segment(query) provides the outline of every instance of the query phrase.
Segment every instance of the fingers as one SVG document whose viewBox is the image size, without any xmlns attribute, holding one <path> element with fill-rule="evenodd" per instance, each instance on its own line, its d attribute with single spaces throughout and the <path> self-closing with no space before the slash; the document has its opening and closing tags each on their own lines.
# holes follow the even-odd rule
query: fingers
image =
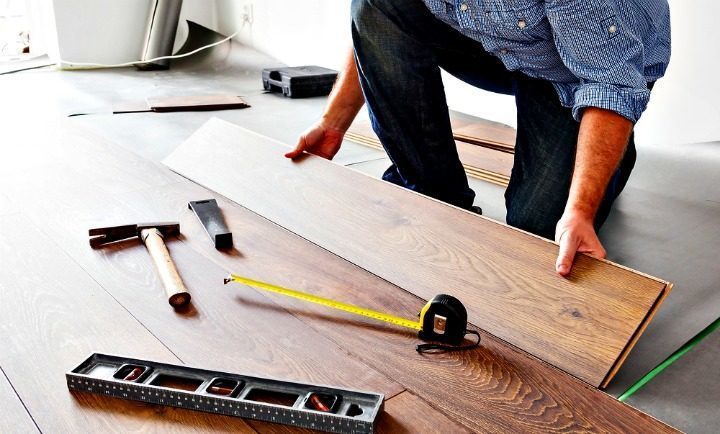
<svg viewBox="0 0 720 434">
<path fill-rule="evenodd" d="M 562 276 L 566 276 L 570 274 L 572 266 L 578 247 L 578 242 L 575 236 L 566 231 L 559 236 L 559 254 L 556 263 L 556 272 Z"/>
<path fill-rule="evenodd" d="M 291 159 L 295 159 L 301 155 L 305 150 L 307 147 L 307 142 L 304 136 L 299 139 L 299 140 L 295 148 L 291 151 L 287 152 L 284 156 Z"/>
</svg>

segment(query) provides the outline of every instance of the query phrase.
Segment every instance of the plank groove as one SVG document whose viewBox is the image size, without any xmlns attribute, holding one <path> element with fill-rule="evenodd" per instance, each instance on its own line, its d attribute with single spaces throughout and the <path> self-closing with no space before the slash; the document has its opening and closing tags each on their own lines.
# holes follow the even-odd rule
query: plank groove
<svg viewBox="0 0 720 434">
<path fill-rule="evenodd" d="M 0 432 L 7 433 L 38 433 L 39 431 L 24 406 L 22 402 L 15 392 L 0 368 Z"/>
<path fill-rule="evenodd" d="M 214 118 L 167 158 L 165 163 L 177 172 L 229 197 L 238 203 L 367 270 L 427 300 L 439 292 L 451 293 L 465 302 L 472 322 L 484 330 L 595 386 L 606 384 L 616 365 L 629 350 L 628 343 L 644 325 L 647 317 L 668 289 L 666 283 L 584 255 L 578 257 L 571 277 L 564 279 L 555 274 L 553 266 L 558 246 L 544 240 L 346 169 L 312 155 L 295 164 L 281 157 L 285 147 L 260 136 Z"/>
</svg>

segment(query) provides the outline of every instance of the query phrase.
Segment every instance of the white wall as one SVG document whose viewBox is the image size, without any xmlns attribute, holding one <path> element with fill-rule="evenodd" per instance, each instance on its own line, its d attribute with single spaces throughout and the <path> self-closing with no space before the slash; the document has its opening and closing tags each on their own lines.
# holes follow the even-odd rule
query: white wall
<svg viewBox="0 0 720 434">
<path fill-rule="evenodd" d="M 654 90 L 650 106 L 637 126 L 637 139 L 639 144 L 676 144 L 720 140 L 720 105 L 716 102 L 720 94 L 720 40 L 713 30 L 720 15 L 720 3 L 715 0 L 695 0 L 690 3 L 679 0 L 669 0 L 671 7 L 673 42 L 673 57 L 666 77 L 659 82 Z M 246 24 L 238 39 L 286 63 L 295 65 L 312 63 L 337 68 L 341 65 L 346 47 L 350 44 L 349 21 L 349 0 L 217 0 L 218 30 L 228 35 L 241 26 L 244 5 L 253 5 L 254 19 L 252 25 Z M 449 107 L 453 109 L 516 126 L 514 98 L 488 93 L 471 87 L 445 74 L 445 81 Z"/>
<path fill-rule="evenodd" d="M 266 53 L 289 65 L 301 65 L 314 64 L 337 69 L 341 66 L 346 52 L 351 46 L 350 23 L 350 0 L 217 0 L 217 12 L 219 32 L 230 35 L 242 26 L 242 30 L 237 39 Z M 242 23 L 246 5 L 252 5 L 253 23 Z"/>
<path fill-rule="evenodd" d="M 129 62 L 140 59 L 142 50 L 147 23 L 154 0 L 29 0 L 29 12 L 31 16 L 31 34 L 56 62 L 60 59 L 68 61 L 102 63 L 109 64 Z M 184 0 L 180 18 L 181 20 L 176 38 L 176 47 L 180 46 L 187 36 L 186 18 L 212 28 L 216 27 L 216 9 L 214 0 Z"/>
</svg>

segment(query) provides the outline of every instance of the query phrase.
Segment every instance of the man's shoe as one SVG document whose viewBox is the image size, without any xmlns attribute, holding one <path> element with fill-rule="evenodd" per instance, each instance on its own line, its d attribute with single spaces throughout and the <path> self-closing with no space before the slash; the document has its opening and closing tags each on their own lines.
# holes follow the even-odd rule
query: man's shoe
<svg viewBox="0 0 720 434">
<path fill-rule="evenodd" d="M 472 207 L 468 210 L 479 215 L 481 215 L 483 214 L 482 209 L 481 207 L 473 205 Z"/>
</svg>

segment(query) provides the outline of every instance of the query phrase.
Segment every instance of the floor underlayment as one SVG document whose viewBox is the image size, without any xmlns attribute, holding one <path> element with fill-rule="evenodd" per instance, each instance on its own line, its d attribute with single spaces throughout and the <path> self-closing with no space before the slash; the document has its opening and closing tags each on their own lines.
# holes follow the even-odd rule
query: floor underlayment
<svg viewBox="0 0 720 434">
<path fill-rule="evenodd" d="M 85 113 L 93 114 L 73 117 L 72 121 L 152 160 L 160 161 L 211 117 L 218 117 L 287 143 L 293 143 L 299 134 L 318 118 L 325 104 L 325 98 L 293 100 L 262 92 L 259 70 L 279 63 L 234 43 L 232 50 L 224 48 L 204 57 L 202 63 L 182 62 L 167 72 L 140 72 L 133 69 L 65 72 L 43 69 L 21 72 L 0 77 L 0 90 L 7 110 L 23 111 L 40 122 L 56 116 Z M 641 146 L 635 171 L 601 234 L 611 260 L 676 283 L 674 289 L 610 386 L 609 392 L 617 395 L 720 315 L 720 268 L 716 266 L 720 251 L 720 192 L 716 187 L 720 178 L 720 142 L 669 147 Z M 718 335 L 714 334 L 628 401 L 633 405 L 681 429 L 692 432 L 712 432 L 720 423 L 720 413 L 712 411 L 712 404 L 720 395 L 720 360 L 717 356 Z M 179 94 L 231 93 L 242 96 L 254 107 L 242 110 L 199 113 L 145 113 L 112 115 L 112 104 L 124 101 L 141 101 L 150 96 Z M 337 162 L 371 174 L 380 174 L 387 164 L 384 153 L 347 142 L 336 158 Z M 470 182 L 478 194 L 477 202 L 489 217 L 504 220 L 503 192 L 500 187 L 478 181 Z"/>
</svg>

